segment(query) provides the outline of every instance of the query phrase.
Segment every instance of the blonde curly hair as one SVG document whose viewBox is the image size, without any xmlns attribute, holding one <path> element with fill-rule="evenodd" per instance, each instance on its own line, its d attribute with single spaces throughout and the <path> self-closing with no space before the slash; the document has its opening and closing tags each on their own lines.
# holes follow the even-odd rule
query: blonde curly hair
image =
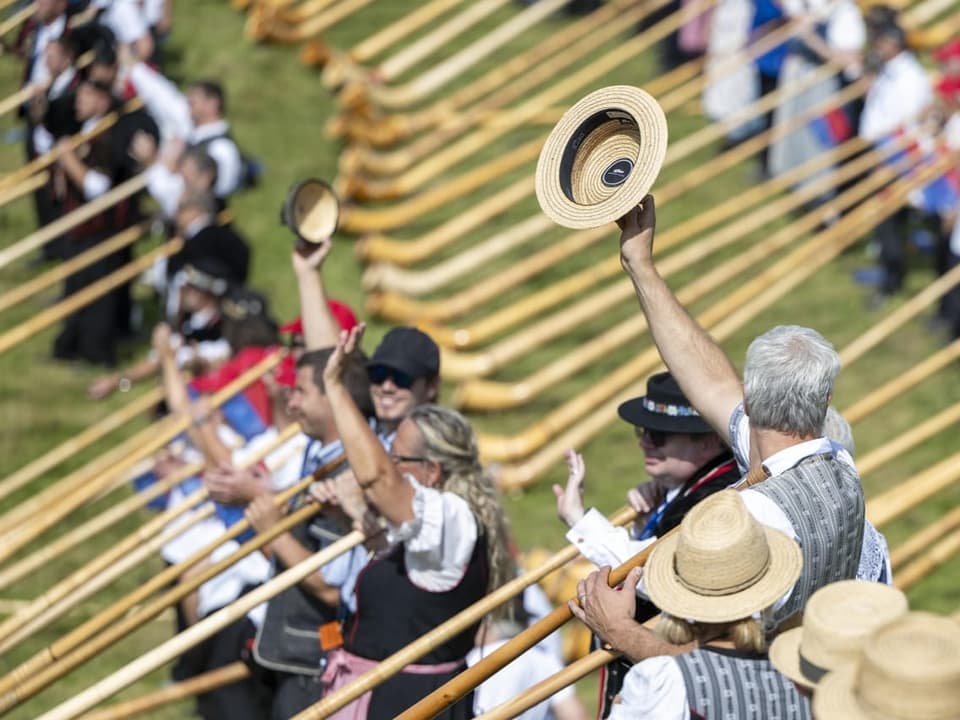
<svg viewBox="0 0 960 720">
<path fill-rule="evenodd" d="M 422 457 L 441 466 L 443 476 L 443 490 L 457 495 L 465 500 L 476 518 L 486 537 L 489 573 L 488 592 L 516 577 L 516 564 L 509 548 L 509 528 L 495 483 L 481 465 L 475 435 L 468 421 L 455 411 L 434 405 L 422 405 L 416 407 L 408 417 L 419 429 L 423 442 Z"/>
</svg>

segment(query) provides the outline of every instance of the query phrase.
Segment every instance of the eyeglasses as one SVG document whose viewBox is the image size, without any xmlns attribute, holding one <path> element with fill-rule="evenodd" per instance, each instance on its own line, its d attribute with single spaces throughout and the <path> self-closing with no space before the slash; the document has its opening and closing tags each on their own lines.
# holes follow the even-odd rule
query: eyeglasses
<svg viewBox="0 0 960 720">
<path fill-rule="evenodd" d="M 409 456 L 399 455 L 391 453 L 389 456 L 391 460 L 394 464 L 397 464 L 405 462 L 410 463 L 425 463 L 430 461 L 427 458 L 414 456 Z"/>
<path fill-rule="evenodd" d="M 656 448 L 662 448 L 666 443 L 671 435 L 675 435 L 677 433 L 672 433 L 640 427 L 634 427 L 636 437 L 641 440 L 645 439 Z"/>
<path fill-rule="evenodd" d="M 393 382 L 398 388 L 408 390 L 413 386 L 417 378 L 399 370 L 381 365 L 368 366 L 367 372 L 369 380 L 373 385 L 382 385 L 388 378 L 392 378 Z"/>
</svg>

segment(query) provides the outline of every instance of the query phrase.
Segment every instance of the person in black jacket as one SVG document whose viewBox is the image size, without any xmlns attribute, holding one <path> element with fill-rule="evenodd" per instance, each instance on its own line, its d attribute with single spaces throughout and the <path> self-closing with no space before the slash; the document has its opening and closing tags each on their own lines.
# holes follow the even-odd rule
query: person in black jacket
<svg viewBox="0 0 960 720">
<path fill-rule="evenodd" d="M 646 395 L 626 401 L 617 408 L 621 418 L 633 425 L 644 456 L 644 468 L 651 479 L 637 485 L 628 492 L 628 502 L 640 515 L 630 532 L 615 527 L 596 509 L 584 510 L 582 498 L 585 469 L 582 457 L 573 451 L 567 451 L 569 475 L 566 487 L 554 486 L 559 517 L 571 528 L 566 538 L 578 546 L 583 555 L 599 566 L 619 564 L 607 553 L 608 548 L 632 546 L 632 554 L 678 525 L 688 511 L 702 499 L 735 483 L 740 477 L 732 452 L 691 405 L 669 372 L 649 377 Z M 606 717 L 631 663 L 616 661 L 607 666 L 602 677 L 601 716 Z M 643 622 L 660 612 L 653 604 L 638 597 L 636 618 Z"/>
</svg>

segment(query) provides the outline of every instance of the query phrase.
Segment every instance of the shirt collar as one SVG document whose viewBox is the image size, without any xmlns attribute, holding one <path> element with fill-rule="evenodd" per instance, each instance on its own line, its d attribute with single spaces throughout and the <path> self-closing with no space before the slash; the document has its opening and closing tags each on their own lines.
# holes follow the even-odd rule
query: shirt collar
<svg viewBox="0 0 960 720">
<path fill-rule="evenodd" d="M 191 137 L 193 142 L 201 142 L 210 138 L 225 135 L 229 130 L 229 125 L 224 119 L 210 123 L 194 127 Z"/>
<path fill-rule="evenodd" d="M 802 442 L 779 451 L 763 460 L 762 464 L 772 478 L 793 467 L 806 458 L 816 455 L 825 454 L 837 455 L 834 446 L 825 436 L 817 439 Z"/>
</svg>

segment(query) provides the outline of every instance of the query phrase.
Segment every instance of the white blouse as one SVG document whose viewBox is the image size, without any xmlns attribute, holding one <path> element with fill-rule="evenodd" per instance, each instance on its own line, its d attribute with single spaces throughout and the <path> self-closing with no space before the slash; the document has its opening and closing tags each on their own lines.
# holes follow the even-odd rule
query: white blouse
<svg viewBox="0 0 960 720">
<path fill-rule="evenodd" d="M 608 720 L 635 720 L 640 717 L 649 720 L 687 720 L 690 716 L 690 712 L 684 679 L 679 667 L 672 657 L 660 656 L 647 659 L 633 666 L 626 676 L 619 697 L 619 701 L 613 704 Z"/>
<path fill-rule="evenodd" d="M 457 586 L 466 572 L 478 538 L 477 522 L 466 501 L 457 495 L 422 486 L 411 475 L 404 475 L 415 491 L 413 506 L 414 519 L 399 526 L 388 525 L 387 538 L 390 543 L 403 543 L 408 577 L 417 587 L 432 592 L 446 592 Z"/>
</svg>

